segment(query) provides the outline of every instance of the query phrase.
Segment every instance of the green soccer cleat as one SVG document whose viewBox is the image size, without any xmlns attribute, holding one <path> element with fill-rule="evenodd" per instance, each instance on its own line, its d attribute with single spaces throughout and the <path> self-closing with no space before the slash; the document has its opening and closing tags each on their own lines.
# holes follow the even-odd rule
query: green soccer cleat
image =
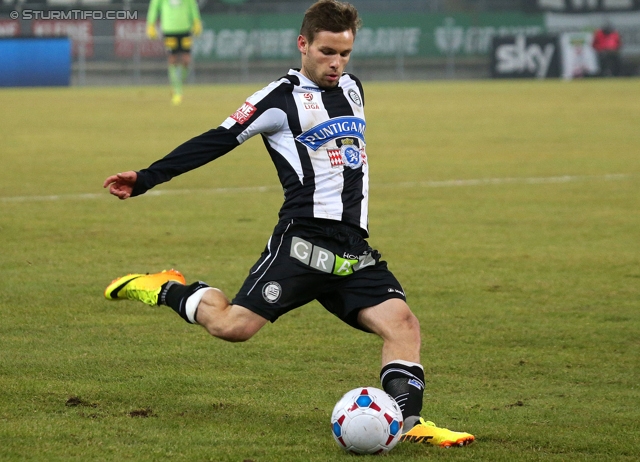
<svg viewBox="0 0 640 462">
<path fill-rule="evenodd" d="M 422 417 L 419 423 L 402 435 L 400 441 L 416 443 L 428 443 L 433 445 L 447 448 L 457 446 L 465 446 L 472 443 L 475 439 L 472 434 L 461 432 L 456 432 L 443 428 L 436 427 L 434 423 L 430 421 L 425 421 Z"/>
<path fill-rule="evenodd" d="M 184 276 L 178 271 L 172 269 L 170 270 L 164 270 L 160 273 L 148 274 L 132 274 L 115 279 L 105 290 L 104 294 L 107 299 L 112 300 L 124 300 L 122 299 L 136 300 L 152 306 L 158 306 L 158 297 L 160 293 L 162 285 L 170 281 L 175 281 L 181 284 L 187 284 Z"/>
</svg>

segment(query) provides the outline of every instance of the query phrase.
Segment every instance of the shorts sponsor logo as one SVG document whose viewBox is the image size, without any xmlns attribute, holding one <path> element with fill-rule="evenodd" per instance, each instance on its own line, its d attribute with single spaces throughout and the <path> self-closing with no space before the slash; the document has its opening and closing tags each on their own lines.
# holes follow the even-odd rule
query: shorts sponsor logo
<svg viewBox="0 0 640 462">
<path fill-rule="evenodd" d="M 371 266 L 376 264 L 375 258 L 368 253 L 354 258 L 343 258 L 324 248 L 314 245 L 307 241 L 297 237 L 293 237 L 291 247 L 290 256 L 311 267 L 320 271 L 340 276 L 347 276 L 367 266 Z"/>
<path fill-rule="evenodd" d="M 245 102 L 235 113 L 229 116 L 234 120 L 240 124 L 243 124 L 250 119 L 250 117 L 256 112 L 256 107 L 249 102 Z"/>
<path fill-rule="evenodd" d="M 348 95 L 349 97 L 357 106 L 362 107 L 362 101 L 360 97 L 357 92 L 353 89 L 351 89 L 348 91 Z"/>
<path fill-rule="evenodd" d="M 279 283 L 274 281 L 266 283 L 263 287 L 262 293 L 264 300 L 269 303 L 276 303 L 280 298 L 282 293 L 282 289 Z"/>
</svg>

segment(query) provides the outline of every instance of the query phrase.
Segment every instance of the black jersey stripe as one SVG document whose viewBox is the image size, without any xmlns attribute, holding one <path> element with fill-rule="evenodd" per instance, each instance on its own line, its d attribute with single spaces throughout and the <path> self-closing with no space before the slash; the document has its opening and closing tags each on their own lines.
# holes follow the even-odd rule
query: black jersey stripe
<svg viewBox="0 0 640 462">
<path fill-rule="evenodd" d="M 301 184 L 297 175 L 294 181 L 283 182 L 285 199 L 283 206 L 280 211 L 280 219 L 291 218 L 296 216 L 313 217 L 313 197 L 315 189 L 315 174 L 308 151 L 305 146 L 299 143 L 295 143 L 303 173 L 303 181 Z M 300 133 L 302 130 L 296 105 L 292 92 L 287 92 L 285 96 L 287 111 L 287 118 L 290 130 L 294 133 Z M 274 163 L 276 163 L 279 156 L 275 156 Z"/>
<path fill-rule="evenodd" d="M 344 168 L 343 172 L 344 184 L 341 196 L 343 204 L 343 212 L 342 221 L 356 226 L 361 227 L 360 220 L 363 197 L 363 167 L 356 168 L 358 169 Z M 346 115 L 354 115 L 353 110 L 344 93 L 343 88 L 340 86 L 332 90 L 323 93 L 323 102 L 330 118 L 338 117 Z M 352 141 L 359 146 L 360 141 L 357 138 Z"/>
</svg>

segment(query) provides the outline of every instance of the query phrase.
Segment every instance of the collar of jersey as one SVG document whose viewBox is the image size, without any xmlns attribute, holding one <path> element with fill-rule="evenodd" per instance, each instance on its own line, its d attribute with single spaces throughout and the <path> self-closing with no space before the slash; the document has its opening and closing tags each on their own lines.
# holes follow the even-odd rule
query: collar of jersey
<svg viewBox="0 0 640 462">
<path fill-rule="evenodd" d="M 298 68 L 293 68 L 289 70 L 288 74 L 297 76 L 300 80 L 300 87 L 311 87 L 315 88 L 320 92 L 327 92 L 334 91 L 339 89 L 341 90 L 340 84 L 333 88 L 326 89 L 320 87 L 315 83 L 302 74 Z"/>
</svg>

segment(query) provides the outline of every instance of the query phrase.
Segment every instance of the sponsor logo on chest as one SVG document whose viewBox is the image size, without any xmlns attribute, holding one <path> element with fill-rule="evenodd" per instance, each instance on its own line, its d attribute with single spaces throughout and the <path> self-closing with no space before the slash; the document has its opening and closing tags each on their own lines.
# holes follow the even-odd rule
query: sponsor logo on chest
<svg viewBox="0 0 640 462">
<path fill-rule="evenodd" d="M 296 137 L 296 140 L 316 152 L 321 147 L 330 142 L 341 138 L 352 137 L 360 139 L 364 143 L 364 135 L 366 128 L 366 123 L 362 118 L 353 116 L 343 116 L 327 120 L 307 130 Z"/>
</svg>

